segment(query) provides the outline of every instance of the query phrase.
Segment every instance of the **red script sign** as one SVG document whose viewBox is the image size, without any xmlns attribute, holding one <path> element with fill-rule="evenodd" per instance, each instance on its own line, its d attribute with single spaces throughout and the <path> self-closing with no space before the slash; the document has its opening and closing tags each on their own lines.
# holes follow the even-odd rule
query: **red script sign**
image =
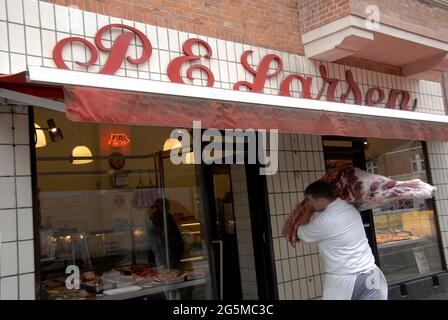
<svg viewBox="0 0 448 320">
<path fill-rule="evenodd" d="M 88 67 L 94 65 L 98 59 L 99 54 L 98 50 L 109 54 L 107 59 L 99 73 L 113 75 L 118 71 L 125 59 L 130 63 L 138 65 L 144 63 L 150 59 L 152 52 L 152 46 L 150 40 L 140 31 L 135 28 L 121 24 L 111 24 L 103 27 L 98 31 L 94 39 L 94 44 L 85 39 L 78 37 L 71 37 L 63 39 L 57 43 L 53 51 L 53 58 L 57 67 L 61 69 L 69 69 L 63 58 L 63 49 L 67 44 L 76 42 L 85 45 L 90 53 L 90 59 L 86 62 L 75 61 L 79 66 Z M 373 87 L 368 90 L 364 98 L 350 70 L 346 71 L 345 76 L 348 86 L 346 91 L 336 98 L 336 91 L 340 80 L 329 78 L 326 67 L 322 65 L 318 68 L 323 81 L 315 98 L 311 93 L 313 77 L 299 74 L 290 74 L 280 82 L 280 96 L 291 96 L 291 84 L 296 80 L 301 89 L 301 98 L 320 100 L 325 93 L 326 101 L 346 103 L 352 95 L 354 104 L 372 106 L 383 103 L 385 96 L 384 90 L 378 87 Z M 199 62 L 189 66 L 185 73 L 189 80 L 194 80 L 193 71 L 197 70 L 204 73 L 207 77 L 207 87 L 213 87 L 215 79 L 213 73 L 207 66 L 198 63 L 203 59 L 211 59 L 213 54 L 210 45 L 202 39 L 193 38 L 185 41 L 182 46 L 184 54 L 171 60 L 167 67 L 167 75 L 172 82 L 184 84 L 181 72 L 182 64 L 192 62 Z M 283 70 L 283 61 L 278 55 L 272 54 L 265 55 L 261 60 L 258 66 L 254 69 L 247 60 L 254 51 L 248 50 L 243 52 L 240 58 L 242 66 L 253 76 L 253 81 L 238 81 L 233 86 L 234 91 L 244 87 L 253 93 L 263 93 L 264 86 L 267 79 L 277 77 Z M 395 89 L 391 89 L 386 104 L 386 108 L 415 111 L 418 99 L 414 99 L 410 106 L 411 97 L 408 91 Z M 139 39 L 143 47 L 141 56 L 135 59 L 130 56 L 126 56 L 128 48 L 135 37 Z M 117 37 L 110 48 L 104 46 L 102 39 L 107 31 L 112 31 L 112 29 L 118 29 L 129 30 L 123 32 Z M 206 53 L 202 55 L 193 53 L 194 44 L 206 49 Z"/>
</svg>

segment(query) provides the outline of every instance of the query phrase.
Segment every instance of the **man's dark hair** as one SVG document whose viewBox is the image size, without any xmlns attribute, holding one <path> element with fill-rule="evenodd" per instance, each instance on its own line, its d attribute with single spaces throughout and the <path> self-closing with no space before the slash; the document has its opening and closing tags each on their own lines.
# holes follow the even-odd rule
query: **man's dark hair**
<svg viewBox="0 0 448 320">
<path fill-rule="evenodd" d="M 320 198 L 333 199 L 334 197 L 332 193 L 331 188 L 329 184 L 323 181 L 315 181 L 306 187 L 306 188 L 304 193 L 306 197 L 308 195 L 314 198 Z"/>
</svg>

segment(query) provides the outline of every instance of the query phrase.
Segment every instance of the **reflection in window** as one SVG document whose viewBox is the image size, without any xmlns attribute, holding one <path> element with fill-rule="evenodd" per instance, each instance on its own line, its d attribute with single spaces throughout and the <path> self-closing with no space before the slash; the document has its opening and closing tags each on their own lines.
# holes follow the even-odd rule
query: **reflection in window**
<svg viewBox="0 0 448 320">
<path fill-rule="evenodd" d="M 373 174 L 377 174 L 378 172 L 378 162 L 376 161 L 371 161 L 366 163 L 367 171 L 368 172 Z"/>
<path fill-rule="evenodd" d="M 415 159 L 413 159 L 411 160 L 412 172 L 421 172 L 426 170 L 425 161 L 421 159 L 420 160 L 420 155 L 416 154 L 418 155 L 415 155 Z"/>
<path fill-rule="evenodd" d="M 391 202 L 373 211 L 380 266 L 390 283 L 442 270 L 442 266 L 435 222 L 435 216 L 431 200 L 415 199 L 410 199 Z M 377 173 L 395 180 L 402 180 L 420 179 L 427 182 L 426 166 L 421 142 L 415 141 L 369 139 L 366 148 L 366 166 Z"/>
<path fill-rule="evenodd" d="M 41 218 L 40 233 L 41 294 L 44 299 L 119 299 L 123 297 L 144 297 L 148 299 L 211 299 L 208 257 L 203 225 L 202 198 L 199 186 L 198 169 L 195 165 L 174 165 L 160 153 L 172 128 L 139 127 L 69 123 L 62 113 L 36 108 L 35 117 L 39 124 L 53 117 L 68 138 L 36 150 L 39 195 L 38 199 Z M 89 147 L 93 155 L 99 157 L 88 164 L 77 165 L 70 161 L 69 156 L 73 146 L 81 143 Z M 65 272 L 68 265 L 76 265 L 80 270 L 80 288 L 76 290 L 66 288 L 65 280 L 69 276 Z M 111 147 L 108 143 L 111 133 L 124 133 L 131 141 L 124 147 Z M 112 151 L 125 156 L 124 164 L 111 158 Z"/>
</svg>

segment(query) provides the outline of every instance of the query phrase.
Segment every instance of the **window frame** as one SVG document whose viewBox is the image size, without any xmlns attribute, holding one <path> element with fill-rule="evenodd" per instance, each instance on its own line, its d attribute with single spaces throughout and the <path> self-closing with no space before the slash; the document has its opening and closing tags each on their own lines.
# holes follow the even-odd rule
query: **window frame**
<svg viewBox="0 0 448 320">
<path fill-rule="evenodd" d="M 417 275 L 414 277 L 388 282 L 389 287 L 399 284 L 426 278 L 438 273 L 447 271 L 447 257 L 445 255 L 443 246 L 442 235 L 437 207 L 435 197 L 428 200 L 431 201 L 432 209 L 434 213 L 435 235 L 437 237 L 436 241 L 438 248 L 438 253 L 439 251 L 442 267 L 441 265 L 441 270 L 428 273 L 427 274 Z M 423 159 L 419 160 L 424 162 L 427 167 L 421 170 L 426 174 L 427 183 L 433 185 L 433 178 L 431 172 L 431 166 L 429 162 L 428 150 L 426 141 L 419 141 L 422 146 Z M 381 262 L 378 258 L 378 267 L 382 268 L 381 267 Z M 376 250 L 378 250 L 378 245 L 375 241 Z M 376 234 L 376 229 L 374 224 L 374 229 Z"/>
</svg>

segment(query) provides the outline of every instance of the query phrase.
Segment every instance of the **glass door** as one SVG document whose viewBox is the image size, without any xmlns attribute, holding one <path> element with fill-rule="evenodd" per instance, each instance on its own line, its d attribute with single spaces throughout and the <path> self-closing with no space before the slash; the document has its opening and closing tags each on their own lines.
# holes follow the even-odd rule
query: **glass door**
<svg viewBox="0 0 448 320">
<path fill-rule="evenodd" d="M 210 221 L 210 234 L 213 251 L 217 298 L 223 300 L 233 299 L 242 300 L 242 290 L 239 255 L 236 227 L 236 220 L 235 216 L 230 165 L 209 165 L 204 167 L 206 179 L 206 188 L 209 194 L 209 210 L 208 214 Z"/>
<path fill-rule="evenodd" d="M 332 173 L 344 168 L 352 166 L 357 167 L 363 170 L 366 170 L 366 163 L 364 149 L 365 144 L 363 139 L 340 137 L 323 137 L 323 147 L 326 169 L 327 173 Z M 377 264 L 378 264 L 378 254 L 376 248 L 376 242 L 374 224 L 372 210 L 366 210 L 361 212 L 362 219 L 364 224 L 366 234 Z"/>
</svg>

